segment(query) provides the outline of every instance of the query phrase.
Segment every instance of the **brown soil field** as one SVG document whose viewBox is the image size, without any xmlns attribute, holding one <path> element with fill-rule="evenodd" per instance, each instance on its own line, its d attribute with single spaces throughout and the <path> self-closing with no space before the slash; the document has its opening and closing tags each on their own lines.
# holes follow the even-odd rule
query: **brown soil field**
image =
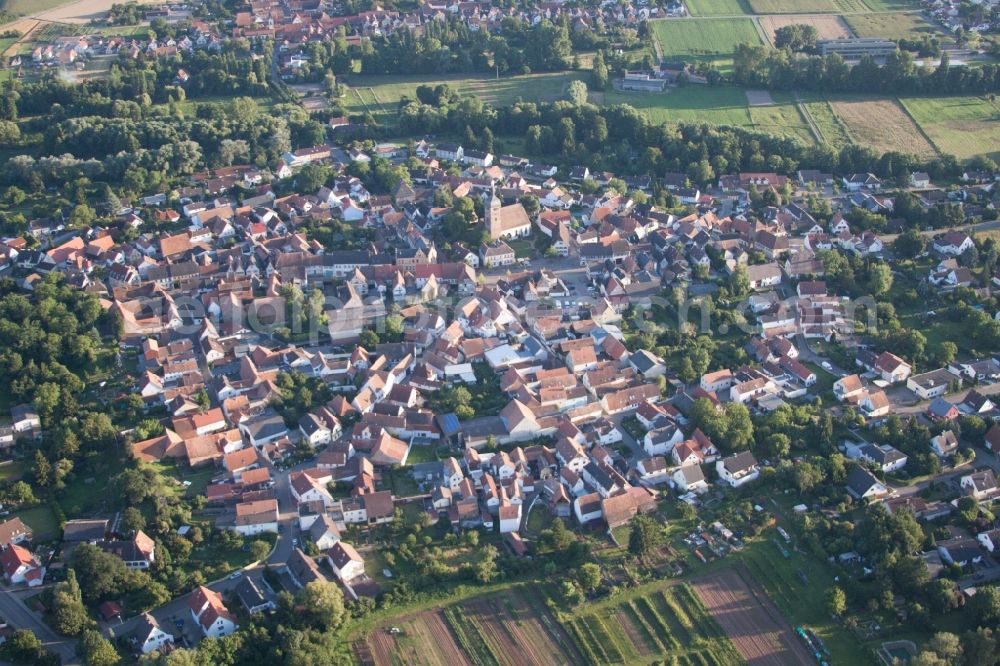
<svg viewBox="0 0 1000 666">
<path fill-rule="evenodd" d="M 16 30 L 21 34 L 21 38 L 12 44 L 1 54 L 6 57 L 11 57 L 17 54 L 20 50 L 23 43 L 28 40 L 31 33 L 38 27 L 41 22 L 35 19 L 21 19 L 0 27 L 3 31 Z"/>
<path fill-rule="evenodd" d="M 472 666 L 472 662 L 459 647 L 445 621 L 441 610 L 423 612 L 413 617 L 396 620 L 391 626 L 400 627 L 402 634 L 392 636 L 385 627 L 375 630 L 368 638 L 367 643 L 370 650 L 369 655 L 358 654 L 360 661 L 364 661 L 364 657 L 370 656 L 371 662 L 379 666 L 392 666 L 399 663 L 433 666 Z"/>
<path fill-rule="evenodd" d="M 521 592 L 507 591 L 494 595 L 475 598 L 455 607 L 465 620 L 469 640 L 478 641 L 503 666 L 560 666 L 583 663 L 584 659 L 566 632 L 547 611 L 532 606 Z M 359 641 L 355 646 L 355 654 L 359 662 L 379 666 L 391 666 L 398 664 L 436 666 L 470 666 L 476 661 L 475 656 L 468 654 L 451 628 L 443 608 L 393 620 L 370 634 L 365 641 Z M 388 627 L 397 627 L 402 631 L 395 635 L 389 633 Z"/>
<path fill-rule="evenodd" d="M 520 666 L 527 664 L 542 666 L 557 666 L 580 663 L 582 658 L 573 648 L 573 654 L 567 655 L 560 646 L 559 640 L 565 646 L 573 645 L 569 638 L 558 624 L 546 614 L 541 615 L 526 602 L 522 595 L 508 593 L 472 600 L 464 605 L 465 615 L 474 621 L 482 631 L 495 658 L 505 666 Z M 556 639 L 551 632 L 556 632 Z"/>
<path fill-rule="evenodd" d="M 736 569 L 730 569 L 693 582 L 693 588 L 708 612 L 723 629 L 741 655 L 753 666 L 781 666 L 792 663 L 806 664 L 814 662 L 812 656 L 795 636 L 788 624 L 781 620 L 777 610 L 762 590 L 751 584 Z"/>
<path fill-rule="evenodd" d="M 819 39 L 835 39 L 852 36 L 850 29 L 841 17 L 837 16 L 795 15 L 774 15 L 760 17 L 760 23 L 769 40 L 773 44 L 777 29 L 788 25 L 799 24 L 812 25 L 817 31 Z"/>
<path fill-rule="evenodd" d="M 831 101 L 830 106 L 845 124 L 854 142 L 872 147 L 881 152 L 894 151 L 909 153 L 924 157 L 930 157 L 936 154 L 934 147 L 927 140 L 916 125 L 894 100 L 869 100 L 865 101 Z"/>
</svg>

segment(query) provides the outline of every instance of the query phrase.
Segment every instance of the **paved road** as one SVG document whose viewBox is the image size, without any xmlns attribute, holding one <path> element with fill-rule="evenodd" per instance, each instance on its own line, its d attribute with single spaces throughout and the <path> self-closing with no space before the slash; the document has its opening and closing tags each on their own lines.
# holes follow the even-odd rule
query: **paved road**
<svg viewBox="0 0 1000 666">
<path fill-rule="evenodd" d="M 65 639 L 59 636 L 47 625 L 42 622 L 38 615 L 29 609 L 14 592 L 2 591 L 0 595 L 0 614 L 11 626 L 21 629 L 29 629 L 39 638 L 45 648 L 60 656 L 64 664 L 72 664 L 79 663 L 75 655 L 75 641 Z"/>
</svg>

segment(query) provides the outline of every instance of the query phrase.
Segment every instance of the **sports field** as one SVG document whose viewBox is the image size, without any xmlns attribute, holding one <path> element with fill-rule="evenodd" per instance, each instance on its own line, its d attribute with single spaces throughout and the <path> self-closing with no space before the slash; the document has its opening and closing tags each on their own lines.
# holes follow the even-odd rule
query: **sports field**
<svg viewBox="0 0 1000 666">
<path fill-rule="evenodd" d="M 431 79 L 420 76 L 352 76 L 344 82 L 351 88 L 343 101 L 349 113 L 362 114 L 370 111 L 380 120 L 388 120 L 397 113 L 399 101 L 404 97 L 416 98 L 416 88 L 421 85 L 447 84 L 460 95 L 472 95 L 492 105 L 509 105 L 519 98 L 529 101 L 553 101 L 565 98 L 569 82 L 576 79 L 588 80 L 586 73 L 570 72 L 532 74 L 510 77 L 470 76 L 466 75 L 446 76 Z"/>
<path fill-rule="evenodd" d="M 934 147 L 926 140 L 914 123 L 895 100 L 881 99 L 850 99 L 830 102 L 835 114 L 843 121 L 850 136 L 855 143 L 869 146 L 881 152 L 896 151 L 927 157 L 935 155 Z"/>
<path fill-rule="evenodd" d="M 925 35 L 935 35 L 945 37 L 917 14 L 905 13 L 885 13 L 881 14 L 854 14 L 842 18 L 858 37 L 877 37 L 896 40 L 903 39 L 915 40 L 920 39 Z"/>
<path fill-rule="evenodd" d="M 713 62 L 722 67 L 731 66 L 733 54 L 738 43 L 760 44 L 761 40 L 751 18 L 745 19 L 726 19 L 673 21 L 669 20 L 650 22 L 654 38 L 659 41 L 664 57 Z"/>
<path fill-rule="evenodd" d="M 747 0 L 687 0 L 686 5 L 691 15 L 696 16 L 702 16 L 737 15 L 751 13 Z"/>
<path fill-rule="evenodd" d="M 995 159 L 1000 158 L 1000 104 L 982 97 L 964 97 L 932 98 L 906 98 L 899 100 L 941 152 L 955 155 L 961 159 L 983 154 Z"/>
<path fill-rule="evenodd" d="M 771 14 L 799 14 L 822 13 L 861 12 L 869 11 L 863 0 L 748 0 L 753 13 L 762 15 Z"/>
</svg>

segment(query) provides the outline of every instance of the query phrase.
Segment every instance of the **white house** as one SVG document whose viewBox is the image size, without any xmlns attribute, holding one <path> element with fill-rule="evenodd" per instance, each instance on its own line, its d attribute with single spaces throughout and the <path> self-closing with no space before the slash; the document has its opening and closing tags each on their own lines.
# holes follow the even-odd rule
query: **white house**
<svg viewBox="0 0 1000 666">
<path fill-rule="evenodd" d="M 233 529 L 241 535 L 247 536 L 265 533 L 278 533 L 278 502 L 272 499 L 238 503 L 235 508 L 236 515 Z"/>
<path fill-rule="evenodd" d="M 26 584 L 30 587 L 35 587 L 42 584 L 45 573 L 45 567 L 40 565 L 37 559 L 25 548 L 16 544 L 9 544 L 0 551 L 0 566 L 3 570 L 5 576 L 12 585 Z"/>
<path fill-rule="evenodd" d="M 670 454 L 676 444 L 680 443 L 684 438 L 683 434 L 679 428 L 672 424 L 668 424 L 660 428 L 647 432 L 643 440 L 643 448 L 648 456 L 662 456 Z"/>
<path fill-rule="evenodd" d="M 744 451 L 722 459 L 716 462 L 716 470 L 721 480 L 733 487 L 739 487 L 758 478 L 760 472 L 756 459 L 750 451 Z"/>
<path fill-rule="evenodd" d="M 225 605 L 220 594 L 204 586 L 199 586 L 192 594 L 188 604 L 192 618 L 199 627 L 204 636 L 218 638 L 234 633 L 237 628 L 236 620 Z"/>
<path fill-rule="evenodd" d="M 343 582 L 347 583 L 365 574 L 364 565 L 364 560 L 352 545 L 343 541 L 339 541 L 327 551 L 326 558 L 337 578 Z"/>
<path fill-rule="evenodd" d="M 500 533 L 503 534 L 518 531 L 521 519 L 521 504 L 517 503 L 501 503 L 498 510 L 499 528 Z"/>
<path fill-rule="evenodd" d="M 702 493 L 707 491 L 709 487 L 700 465 L 684 465 L 675 469 L 671 478 L 677 489 L 682 492 L 689 492 Z"/>
<path fill-rule="evenodd" d="M 168 643 L 174 643 L 174 636 L 163 631 L 154 617 L 148 613 L 142 613 L 138 626 L 134 634 L 135 640 L 139 650 L 143 654 L 148 654 L 155 651 L 160 651 Z"/>
</svg>

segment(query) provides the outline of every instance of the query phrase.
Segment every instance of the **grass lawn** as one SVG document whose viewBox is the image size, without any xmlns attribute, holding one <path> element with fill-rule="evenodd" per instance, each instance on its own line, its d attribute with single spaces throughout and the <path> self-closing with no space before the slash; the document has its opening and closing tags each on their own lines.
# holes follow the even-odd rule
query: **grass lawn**
<svg viewBox="0 0 1000 666">
<path fill-rule="evenodd" d="M 0 482 L 15 481 L 20 480 L 24 473 L 29 467 L 29 463 L 25 460 L 17 460 L 4 464 L 0 464 Z"/>
<path fill-rule="evenodd" d="M 34 540 L 41 541 L 54 540 L 60 536 L 60 527 L 55 513 L 49 505 L 42 505 L 13 512 L 10 518 L 18 517 L 31 528 L 35 535 Z"/>
<path fill-rule="evenodd" d="M 416 88 L 421 85 L 447 84 L 461 96 L 475 96 L 484 102 L 496 105 L 509 105 L 519 98 L 529 101 L 553 101 L 565 98 L 569 82 L 573 80 L 588 80 L 587 72 L 555 72 L 496 78 L 489 75 L 461 75 L 430 77 L 426 76 L 350 76 L 344 81 L 351 89 L 342 101 L 349 113 L 362 114 L 371 111 L 379 121 L 389 121 L 396 115 L 400 100 L 405 97 L 416 99 Z"/>
<path fill-rule="evenodd" d="M 937 35 L 943 37 L 941 33 L 934 29 L 930 24 L 917 14 L 901 13 L 884 13 L 880 14 L 849 15 L 844 17 L 845 23 L 860 37 L 878 37 L 896 40 L 903 39 L 919 39 L 926 35 Z"/>
<path fill-rule="evenodd" d="M 552 512 L 548 509 L 544 502 L 537 502 L 529 513 L 526 527 L 526 531 L 530 534 L 537 535 L 543 530 L 551 526 L 554 519 Z"/>
<path fill-rule="evenodd" d="M 817 365 L 809 363 L 804 364 L 815 373 L 817 377 L 817 381 L 812 390 L 815 394 L 822 394 L 824 397 L 824 401 L 828 398 L 832 397 L 832 389 L 833 385 L 839 378 Z"/>
<path fill-rule="evenodd" d="M 429 445 L 415 445 L 411 446 L 409 454 L 407 458 L 407 465 L 411 465 L 435 461 L 439 459 L 437 453 L 437 446 L 433 444 Z"/>
<path fill-rule="evenodd" d="M 666 20 L 650 22 L 654 39 L 658 40 L 665 58 L 712 62 L 723 69 L 731 66 L 733 54 L 738 43 L 761 44 L 761 39 L 750 18 L 687 21 L 676 21 Z"/>
<path fill-rule="evenodd" d="M 994 159 L 1000 159 L 1000 104 L 982 97 L 957 97 L 901 98 L 900 102 L 933 142 L 940 151 L 964 159 L 983 154 Z"/>
<path fill-rule="evenodd" d="M 508 241 L 508 245 L 515 251 L 515 256 L 518 258 L 531 258 L 534 254 L 534 246 L 530 240 L 522 239 L 512 240 Z"/>
<path fill-rule="evenodd" d="M 605 104 L 630 104 L 645 115 L 651 121 L 659 123 L 666 122 L 684 122 L 695 123 L 702 122 L 719 125 L 750 126 L 752 122 L 747 106 L 746 96 L 741 88 L 729 87 L 686 86 L 661 93 L 645 93 L 609 91 L 605 93 Z"/>
<path fill-rule="evenodd" d="M 733 15 L 746 14 L 750 13 L 750 7 L 746 0 L 687 0 L 686 5 L 691 15 L 696 16 Z"/>
</svg>

